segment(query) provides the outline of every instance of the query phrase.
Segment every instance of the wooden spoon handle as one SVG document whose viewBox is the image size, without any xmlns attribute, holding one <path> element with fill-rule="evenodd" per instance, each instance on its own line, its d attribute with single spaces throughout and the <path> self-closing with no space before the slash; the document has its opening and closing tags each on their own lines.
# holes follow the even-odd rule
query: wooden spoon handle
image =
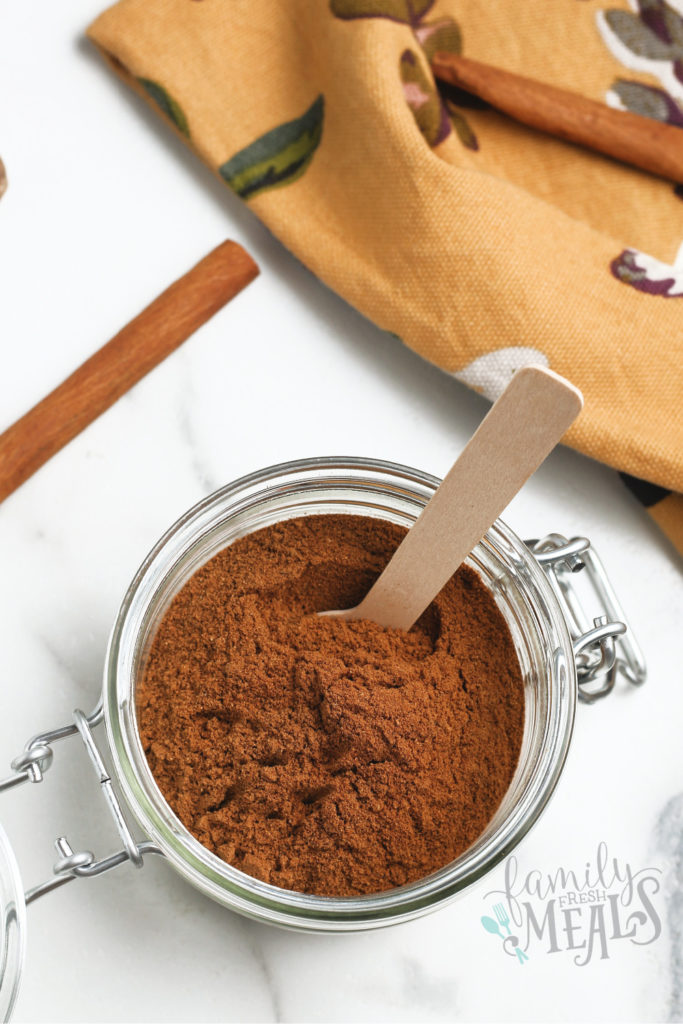
<svg viewBox="0 0 683 1024">
<path fill-rule="evenodd" d="M 0 502 L 7 497 L 49 459 L 191 335 L 199 327 L 258 275 L 258 266 L 239 244 L 226 240 L 159 296 L 142 312 L 53 391 L 0 436 Z"/>
<path fill-rule="evenodd" d="M 385 627 L 409 629 L 424 611 L 510 501 L 555 446 L 581 410 L 583 402 L 581 393 L 567 381 L 551 371 L 538 367 L 527 367 L 518 371 L 479 427 L 363 601 L 342 617 L 371 619 Z"/>
<path fill-rule="evenodd" d="M 628 112 L 617 110 L 574 93 L 459 56 L 439 51 L 433 58 L 432 69 L 436 78 L 474 94 L 520 122 L 568 141 L 579 144 L 678 183 L 683 182 L 683 129 Z"/>
</svg>

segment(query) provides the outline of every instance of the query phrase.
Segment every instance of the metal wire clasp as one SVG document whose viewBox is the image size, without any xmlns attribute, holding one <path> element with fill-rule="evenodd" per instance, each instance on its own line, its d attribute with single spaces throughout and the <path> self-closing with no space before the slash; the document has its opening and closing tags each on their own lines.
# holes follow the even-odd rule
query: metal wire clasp
<svg viewBox="0 0 683 1024">
<path fill-rule="evenodd" d="M 151 841 L 137 842 L 132 835 L 92 731 L 104 719 L 101 702 L 89 717 L 77 708 L 73 713 L 73 723 L 38 735 L 29 740 L 23 752 L 10 763 L 14 773 L 0 782 L 0 793 L 28 781 L 35 783 L 41 782 L 53 759 L 52 742 L 79 733 L 99 780 L 101 788 L 124 849 L 98 860 L 91 851 L 74 852 L 66 837 L 60 837 L 54 842 L 59 856 L 53 867 L 53 877 L 45 882 L 26 891 L 25 898 L 28 904 L 45 894 L 77 878 L 99 875 L 128 861 L 138 868 L 142 867 L 145 853 L 162 853 Z"/>
<path fill-rule="evenodd" d="M 602 564 L 587 538 L 576 537 L 569 540 L 559 534 L 551 534 L 540 540 L 531 540 L 526 543 L 544 570 L 558 599 L 571 635 L 578 679 L 579 697 L 584 702 L 593 703 L 611 692 L 620 673 L 631 685 L 640 685 L 647 679 L 644 657 Z M 575 577 L 577 573 L 586 581 L 595 605 L 590 615 L 587 611 Z"/>
</svg>

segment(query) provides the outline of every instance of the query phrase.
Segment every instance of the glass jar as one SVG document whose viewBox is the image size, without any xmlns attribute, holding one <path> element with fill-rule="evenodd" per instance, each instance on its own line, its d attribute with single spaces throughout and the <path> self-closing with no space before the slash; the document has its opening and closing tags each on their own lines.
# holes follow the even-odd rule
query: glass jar
<svg viewBox="0 0 683 1024">
<path fill-rule="evenodd" d="M 4 831 L 0 825 L 0 1020 L 8 1020 L 17 996 L 24 954 L 25 934 L 25 901 L 18 867 L 11 846 Z"/>
<path fill-rule="evenodd" d="M 319 897 L 283 890 L 238 871 L 202 846 L 174 815 L 157 786 L 145 758 L 137 727 L 136 696 L 151 641 L 172 599 L 199 567 L 236 539 L 281 520 L 310 515 L 353 514 L 375 517 L 409 528 L 439 485 L 437 478 L 397 464 L 352 458 L 323 458 L 288 463 L 259 471 L 219 490 L 191 509 L 164 535 L 145 560 L 126 593 L 113 630 L 106 659 L 102 705 L 89 717 L 77 711 L 72 725 L 33 738 L 13 764 L 15 775 L 0 785 L 0 790 L 27 779 L 39 782 L 52 757 L 52 741 L 79 732 L 101 781 L 123 843 L 122 851 L 98 861 L 92 853 L 74 853 L 65 839 L 59 840 L 55 878 L 27 893 L 27 902 L 74 878 L 94 875 L 129 860 L 140 866 L 146 853 L 161 853 L 193 885 L 220 903 L 240 913 L 271 924 L 308 931 L 333 932 L 369 929 L 406 921 L 441 907 L 493 868 L 514 849 L 542 813 L 561 774 L 570 742 L 578 696 L 590 701 L 609 692 L 619 671 L 632 683 L 642 682 L 646 672 L 633 638 L 625 636 L 624 617 L 597 558 L 583 537 L 569 541 L 557 535 L 527 545 L 498 520 L 466 560 L 491 592 L 511 631 L 524 678 L 525 726 L 519 762 L 508 792 L 483 834 L 452 863 L 412 884 L 369 896 L 346 898 Z M 604 613 L 588 621 L 571 583 L 574 571 L 586 567 Z M 116 786 L 112 785 L 94 739 L 93 729 L 104 718 Z M 131 811 L 146 839 L 134 840 L 126 817 Z"/>
</svg>

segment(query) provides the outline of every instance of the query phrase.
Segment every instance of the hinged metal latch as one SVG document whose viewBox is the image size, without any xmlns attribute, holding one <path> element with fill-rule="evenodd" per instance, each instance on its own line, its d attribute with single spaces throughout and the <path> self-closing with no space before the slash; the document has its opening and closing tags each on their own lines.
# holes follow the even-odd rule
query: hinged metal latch
<svg viewBox="0 0 683 1024">
<path fill-rule="evenodd" d="M 104 720 L 101 702 L 89 717 L 78 709 L 73 712 L 73 723 L 36 736 L 29 740 L 23 752 L 10 764 L 14 774 L 0 781 L 0 793 L 28 781 L 35 783 L 41 782 L 53 759 L 52 742 L 78 733 L 86 748 L 92 765 L 98 776 L 100 786 L 124 847 L 112 855 L 99 859 L 90 851 L 74 852 L 65 836 L 59 837 L 55 843 L 59 857 L 53 867 L 53 878 L 25 892 L 26 904 L 76 878 L 99 875 L 128 861 L 138 868 L 142 867 L 144 854 L 162 852 L 150 841 L 137 842 L 132 835 L 101 754 L 95 742 L 92 730 Z"/>
<path fill-rule="evenodd" d="M 620 673 L 631 685 L 640 685 L 646 680 L 646 667 L 643 655 L 602 564 L 587 538 L 577 537 L 570 540 L 559 534 L 551 534 L 540 540 L 532 540 L 525 542 L 544 570 L 561 606 L 572 640 L 578 679 L 579 698 L 584 702 L 593 703 L 611 692 Z M 579 591 L 577 573 L 589 585 L 583 589 L 591 591 L 594 605 L 589 612 Z"/>
</svg>

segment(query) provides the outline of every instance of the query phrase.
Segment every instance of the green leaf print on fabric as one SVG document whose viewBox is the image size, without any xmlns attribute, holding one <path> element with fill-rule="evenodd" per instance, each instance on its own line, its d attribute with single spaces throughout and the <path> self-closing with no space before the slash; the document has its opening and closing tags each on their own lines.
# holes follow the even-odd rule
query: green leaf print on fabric
<svg viewBox="0 0 683 1024">
<path fill-rule="evenodd" d="M 618 79 L 607 92 L 607 100 L 612 105 L 683 129 L 683 15 L 664 0 L 635 0 L 636 13 L 618 10 L 599 11 L 597 19 L 598 29 L 606 45 L 615 58 L 634 71 L 649 73 L 660 81 L 662 89 L 642 82 Z M 677 199 L 683 199 L 683 186 L 676 184 L 673 191 Z"/>
<path fill-rule="evenodd" d="M 290 184 L 302 175 L 310 163 L 322 137 L 324 110 L 324 99 L 321 94 L 302 116 L 272 129 L 257 139 L 219 167 L 219 173 L 230 187 L 243 199 L 249 199 L 269 189 Z"/>
<path fill-rule="evenodd" d="M 414 29 L 414 36 L 420 44 L 427 60 L 430 64 L 435 54 L 440 51 L 459 55 L 462 50 L 462 35 L 458 25 L 451 17 L 445 17 L 433 22 L 424 22 Z M 442 109 L 441 132 L 437 137 L 437 141 L 442 141 L 449 133 L 448 119 L 462 145 L 471 150 L 477 151 L 479 146 L 476 136 L 465 116 L 457 107 L 453 99 L 448 97 L 445 89 L 439 92 Z"/>
<path fill-rule="evenodd" d="M 448 100 L 446 100 L 446 107 L 453 128 L 463 146 L 473 151 L 477 151 L 480 147 L 476 136 L 465 116 Z"/>
<path fill-rule="evenodd" d="M 330 10 L 337 17 L 347 20 L 362 18 L 382 17 L 395 21 L 416 26 L 433 5 L 436 0 L 330 0 Z"/>
<path fill-rule="evenodd" d="M 623 108 L 634 113 L 676 126 L 683 127 L 683 110 L 664 90 L 635 81 L 619 79 L 612 84 L 609 92 L 617 97 Z"/>
<path fill-rule="evenodd" d="M 152 80 L 138 77 L 137 81 L 153 101 L 187 139 L 191 137 L 187 119 L 181 107 L 160 84 Z"/>
<path fill-rule="evenodd" d="M 415 35 L 430 63 L 437 52 L 442 51 L 455 54 L 460 54 L 462 49 L 462 36 L 458 25 L 453 19 L 446 17 L 434 22 L 421 24 L 415 31 Z"/>
<path fill-rule="evenodd" d="M 330 12 L 339 19 L 349 20 L 375 17 L 388 19 L 407 25 L 429 64 L 436 52 L 442 51 L 458 54 L 462 51 L 462 38 L 458 24 L 448 16 L 429 22 L 422 20 L 434 4 L 434 0 L 330 0 Z M 425 139 L 432 148 L 447 138 L 453 128 L 462 144 L 473 151 L 479 148 L 475 134 L 464 116 L 442 97 L 430 74 L 424 71 L 416 54 L 410 49 L 403 51 L 400 60 L 400 75 L 405 98 Z"/>
<path fill-rule="evenodd" d="M 650 59 L 659 60 L 671 59 L 671 47 L 669 43 L 663 41 L 642 22 L 637 14 L 620 10 L 610 10 L 605 13 L 605 20 L 610 29 L 633 54 Z"/>
<path fill-rule="evenodd" d="M 416 54 L 411 50 L 405 50 L 400 59 L 400 73 L 405 99 L 412 112 L 419 129 L 430 146 L 435 146 L 447 136 L 450 130 L 450 125 L 447 114 L 439 96 Z"/>
</svg>

